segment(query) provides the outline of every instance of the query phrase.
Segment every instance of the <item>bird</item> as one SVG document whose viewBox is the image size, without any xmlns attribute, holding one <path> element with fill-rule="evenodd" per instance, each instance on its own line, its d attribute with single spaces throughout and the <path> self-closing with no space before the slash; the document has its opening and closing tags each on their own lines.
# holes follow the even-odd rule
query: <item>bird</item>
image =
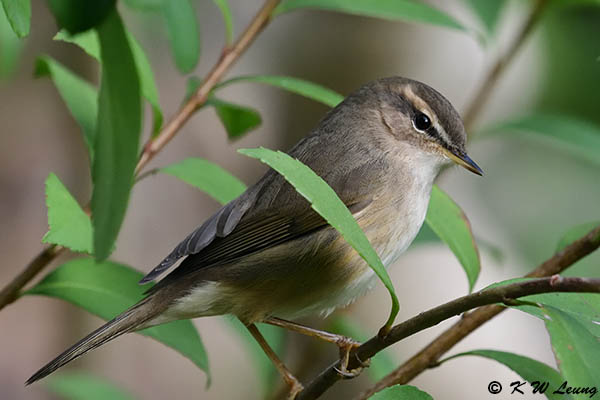
<svg viewBox="0 0 600 400">
<path fill-rule="evenodd" d="M 272 361 L 290 387 L 289 398 L 294 398 L 303 386 L 276 356 L 255 325 L 261 321 L 336 343 L 345 356 L 358 343 L 349 338 L 305 326 L 291 321 L 312 314 L 328 315 L 337 308 L 346 306 L 367 292 L 377 282 L 375 273 L 339 233 L 325 221 L 282 175 L 270 168 L 258 181 L 237 198 L 222 207 L 175 247 L 140 283 L 144 284 L 155 280 L 182 259 L 179 265 L 147 291 L 143 299 L 72 346 L 40 369 L 26 381 L 27 385 L 39 380 L 71 361 L 121 335 L 176 320 L 230 314 L 242 321 Z M 327 113 L 314 129 L 287 153 L 305 164 L 330 185 L 351 213 L 386 267 L 394 263 L 413 241 L 424 222 L 434 181 L 442 167 L 453 162 L 478 175 L 483 175 L 481 168 L 467 155 L 465 130 L 460 115 L 444 96 L 430 86 L 415 80 L 396 76 L 374 80 L 360 87 Z"/>
</svg>

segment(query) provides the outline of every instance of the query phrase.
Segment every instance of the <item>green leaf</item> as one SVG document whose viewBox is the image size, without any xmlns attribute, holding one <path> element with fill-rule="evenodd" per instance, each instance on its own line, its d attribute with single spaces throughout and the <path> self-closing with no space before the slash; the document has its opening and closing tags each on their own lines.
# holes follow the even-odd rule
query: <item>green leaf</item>
<svg viewBox="0 0 600 400">
<path fill-rule="evenodd" d="M 576 319 L 556 308 L 546 305 L 542 308 L 545 315 L 544 321 L 550 337 L 553 351 L 562 374 L 570 387 L 600 387 L 600 347 L 598 338 L 594 336 Z"/>
<path fill-rule="evenodd" d="M 23 45 L 23 41 L 20 40 L 12 29 L 6 15 L 2 12 L 0 12 L 0 79 L 6 79 L 11 77 L 17 68 L 19 58 Z"/>
<path fill-rule="evenodd" d="M 549 144 L 557 146 L 561 149 L 568 150 L 576 155 L 595 163 L 600 163 L 600 127 L 591 122 L 564 115 L 540 114 L 534 114 L 514 120 L 504 122 L 486 129 L 482 133 L 488 136 L 493 136 L 504 135 L 512 133 L 525 133 L 530 137 L 536 139 L 542 139 Z"/>
<path fill-rule="evenodd" d="M 443 191 L 434 185 L 432 192 L 428 210 L 425 221 L 441 240 L 446 243 L 458 259 L 467 275 L 469 286 L 471 292 L 480 273 L 480 263 L 479 252 L 472 233 L 469 221 L 464 213 L 458 205 Z"/>
<path fill-rule="evenodd" d="M 86 81 L 80 78 L 57 61 L 48 56 L 41 56 L 36 60 L 35 73 L 35 77 L 49 76 L 55 85 L 61 97 L 72 115 L 82 130 L 83 138 L 89 154 L 90 162 L 92 162 L 94 157 L 94 146 L 98 104 L 96 88 Z"/>
<path fill-rule="evenodd" d="M 600 294 L 590 293 L 546 293 L 542 294 L 523 297 L 519 300 L 526 302 L 530 302 L 539 304 L 543 306 L 551 306 L 558 309 L 567 314 L 572 318 L 577 320 L 580 324 L 584 326 L 595 336 L 600 338 L 600 324 L 597 322 L 600 321 Z M 527 305 L 512 306 L 513 307 L 542 319 L 544 318 L 543 311 L 538 307 Z"/>
<path fill-rule="evenodd" d="M 341 102 L 345 97 L 325 87 L 308 81 L 296 78 L 284 76 L 260 75 L 248 75 L 234 78 L 223 82 L 216 87 L 219 88 L 235 83 L 242 82 L 250 82 L 268 84 L 291 92 L 311 99 L 329 106 L 334 107 Z"/>
<path fill-rule="evenodd" d="M 160 107 L 159 98 L 154 76 L 150 63 L 141 46 L 132 34 L 127 31 L 127 38 L 132 51 L 140 81 L 141 93 L 147 99 L 151 106 L 153 111 L 153 135 L 159 132 L 163 119 L 162 111 Z M 65 31 L 60 31 L 55 35 L 54 40 L 59 40 L 74 44 L 83 49 L 86 53 L 100 62 L 100 46 L 98 36 L 94 30 L 72 35 Z"/>
<path fill-rule="evenodd" d="M 84 252 L 90 254 L 92 251 L 92 227 L 90 218 L 82 209 L 66 188 L 55 174 L 50 173 L 46 181 L 46 202 L 48 210 L 48 220 L 49 230 L 42 239 L 42 243 L 50 243 L 66 247 L 76 252 Z"/>
<path fill-rule="evenodd" d="M 594 335 L 600 338 L 600 305 L 600 294 L 594 293 L 556 292 L 554 293 L 546 293 L 521 297 L 516 305 L 511 305 L 510 307 L 535 316 L 543 320 L 545 317 L 541 307 L 548 305 L 556 308 L 576 319 L 590 331 Z M 522 282 L 537 278 L 515 278 L 489 285 L 486 289 Z"/>
<path fill-rule="evenodd" d="M 96 264 L 92 258 L 83 258 L 67 262 L 48 274 L 36 285 L 23 294 L 28 295 L 42 295 L 61 299 L 78 306 L 106 320 L 114 317 L 143 298 L 148 286 L 141 286 L 137 283 L 144 275 L 128 266 L 107 261 Z M 151 337 L 167 345 L 188 358 L 209 375 L 208 362 L 206 352 L 201 340 L 192 323 L 188 320 L 181 320 L 145 329 L 138 333 Z"/>
<path fill-rule="evenodd" d="M 370 0 L 284 0 L 275 10 L 273 14 L 275 16 L 291 11 L 308 8 L 340 12 L 362 16 L 372 17 L 390 20 L 399 20 L 420 22 L 461 30 L 466 30 L 463 26 L 453 18 L 437 9 L 419 1 L 411 0 L 380 0 L 376 1 Z"/>
<path fill-rule="evenodd" d="M 173 176 L 205 192 L 221 204 L 225 204 L 239 196 L 246 190 L 246 186 L 237 178 L 218 165 L 200 158 L 189 158 L 180 162 L 161 168 L 159 171 Z"/>
<path fill-rule="evenodd" d="M 377 382 L 389 374 L 398 366 L 398 363 L 394 362 L 391 352 L 386 349 L 386 350 L 378 352 L 376 355 L 371 358 L 370 365 L 366 370 L 366 373 L 373 382 Z M 370 339 L 369 335 L 365 332 L 359 324 L 345 315 L 337 314 L 330 323 L 329 331 L 343 335 L 362 342 Z"/>
<path fill-rule="evenodd" d="M 255 110 L 251 108 L 231 103 L 212 97 L 206 102 L 215 108 L 217 114 L 224 126 L 230 139 L 236 139 L 242 136 L 249 131 L 259 126 L 262 121 L 260 114 Z"/>
<path fill-rule="evenodd" d="M 20 38 L 26 37 L 29 33 L 30 29 L 31 11 L 31 0 L 2 0 L 2 5 L 7 18 L 14 33 Z"/>
<path fill-rule="evenodd" d="M 60 397 L 69 400 L 104 400 L 108 399 L 115 400 L 135 400 L 133 396 L 122 388 L 117 386 L 108 380 L 102 379 L 89 374 L 79 373 L 63 373 L 58 375 L 54 375 L 47 378 L 45 384 L 48 390 Z"/>
<path fill-rule="evenodd" d="M 186 93 L 184 98 L 184 102 L 187 102 L 192 95 L 196 92 L 202 83 L 202 79 L 196 76 L 190 76 L 187 81 L 186 86 Z"/>
<path fill-rule="evenodd" d="M 160 11 L 165 0 L 124 0 L 124 3 L 129 7 L 142 11 Z"/>
<path fill-rule="evenodd" d="M 169 40 L 177 68 L 183 73 L 189 73 L 195 68 L 198 62 L 200 54 L 200 34 L 194 8 L 189 0 L 124 0 L 128 6 L 139 10 L 156 12 L 161 14 L 165 21 Z M 221 7 L 221 2 L 227 9 L 225 0 L 214 0 L 221 9 L 223 13 L 226 25 L 227 33 L 232 35 L 232 27 L 228 25 L 232 22 L 227 20 L 232 16 L 226 14 L 227 10 Z"/>
<path fill-rule="evenodd" d="M 268 398 L 268 396 L 271 392 L 279 379 L 279 374 L 271 361 L 244 325 L 237 319 L 237 318 L 225 317 L 230 326 L 240 337 L 253 360 L 253 366 L 257 371 L 261 384 L 264 398 Z M 285 349 L 286 337 L 286 330 L 275 326 L 264 324 L 259 324 L 258 327 L 261 333 L 269 345 L 281 359 Z"/>
<path fill-rule="evenodd" d="M 382 390 L 369 397 L 370 400 L 434 400 L 431 396 L 425 392 L 424 392 L 413 386 L 407 385 L 395 385 L 390 387 L 389 387 Z"/>
<path fill-rule="evenodd" d="M 418 245 L 428 243 L 440 243 L 440 239 L 435 233 L 429 226 L 428 224 L 423 224 L 419 232 L 413 241 L 410 246 L 412 247 Z"/>
<path fill-rule="evenodd" d="M 91 30 L 75 34 L 71 34 L 65 30 L 60 30 L 62 31 L 57 32 L 53 39 L 54 40 L 62 41 L 74 44 L 78 46 L 83 50 L 90 56 L 100 61 L 100 45 L 97 32 L 95 30 Z"/>
<path fill-rule="evenodd" d="M 70 0 L 48 0 L 49 7 L 57 22 L 60 27 L 65 29 L 71 33 L 75 33 L 82 32 L 94 27 L 98 26 L 115 10 L 116 0 L 98 0 L 92 1 Z"/>
<path fill-rule="evenodd" d="M 481 21 L 486 29 L 488 35 L 492 35 L 495 31 L 499 21 L 502 12 L 506 4 L 506 0 L 465 0 L 469 6 Z"/>
<path fill-rule="evenodd" d="M 399 310 L 399 304 L 391 281 L 379 257 L 372 247 L 365 235 L 350 212 L 331 187 L 308 167 L 301 162 L 280 151 L 273 151 L 262 147 L 254 149 L 240 149 L 239 152 L 247 156 L 258 159 L 278 172 L 304 197 L 311 203 L 311 207 L 342 235 L 347 242 L 351 245 L 376 273 L 390 293 L 392 304 L 390 315 L 385 327 L 390 328 Z"/>
<path fill-rule="evenodd" d="M 251 108 L 230 103 L 212 96 L 207 100 L 206 104 L 214 107 L 217 114 L 224 126 L 230 139 L 236 139 L 260 125 L 262 121 L 260 114 L 255 110 Z M 184 101 L 188 101 L 191 96 L 198 90 L 203 81 L 199 78 L 195 76 L 191 76 L 187 82 L 186 96 Z"/>
<path fill-rule="evenodd" d="M 596 227 L 600 226 L 600 221 L 596 221 L 594 222 L 590 222 L 578 225 L 569 229 L 561 238 L 558 243 L 555 251 L 560 252 L 572 243 L 586 235 Z"/>
<path fill-rule="evenodd" d="M 233 19 L 232 15 L 231 10 L 227 1 L 228 0 L 212 0 L 217 6 L 220 10 L 222 14 L 225 26 L 226 36 L 226 44 L 231 45 L 233 41 L 234 36 L 233 25 Z"/>
<path fill-rule="evenodd" d="M 129 41 L 135 62 L 140 82 L 142 96 L 146 97 L 152 108 L 154 118 L 152 132 L 153 136 L 157 135 L 162 125 L 163 117 L 159 101 L 158 89 L 157 89 L 153 72 L 149 61 L 138 41 L 127 31 L 127 37 Z"/>
<path fill-rule="evenodd" d="M 183 73 L 189 73 L 195 68 L 198 62 L 200 54 L 200 50 L 199 29 L 197 24 L 195 11 L 189 0 L 164 0 L 162 11 L 166 24 L 168 36 L 177 68 Z"/>
<path fill-rule="evenodd" d="M 95 142 L 95 154 L 92 170 L 92 176 L 94 185 L 91 203 L 93 215 L 92 221 L 94 228 L 94 252 L 97 260 L 103 260 L 110 254 L 124 218 L 127 207 L 138 155 L 141 123 L 141 104 L 139 80 L 131 49 L 119 15 L 114 10 L 98 28 L 102 60 L 102 77 L 98 103 L 98 118 Z"/>
<path fill-rule="evenodd" d="M 443 363 L 452 359 L 465 356 L 478 356 L 494 360 L 506 366 L 518 374 L 524 379 L 529 382 L 549 382 L 549 389 L 544 393 L 549 400 L 557 400 L 570 399 L 572 396 L 555 394 L 552 392 L 561 385 L 564 380 L 558 371 L 547 365 L 531 358 L 508 352 L 492 350 L 474 350 L 450 356 L 439 363 Z"/>
</svg>

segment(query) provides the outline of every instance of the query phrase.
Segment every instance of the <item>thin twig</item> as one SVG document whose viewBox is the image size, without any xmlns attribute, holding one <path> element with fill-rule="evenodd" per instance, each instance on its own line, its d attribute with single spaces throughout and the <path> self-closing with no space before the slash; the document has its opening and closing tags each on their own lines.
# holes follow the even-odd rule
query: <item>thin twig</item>
<svg viewBox="0 0 600 400">
<path fill-rule="evenodd" d="M 204 105 L 211 91 L 270 21 L 272 12 L 281 0 L 266 0 L 263 6 L 233 46 L 226 48 L 217 62 L 198 89 L 161 130 L 159 134 L 146 143 L 135 170 L 136 177 L 145 165 L 172 139 L 198 108 Z M 0 310 L 17 298 L 20 290 L 57 256 L 66 249 L 60 246 L 50 245 L 41 252 L 16 276 L 14 280 L 4 287 L 0 293 Z"/>
<path fill-rule="evenodd" d="M 47 247 L 32 260 L 22 272 L 18 275 L 8 284 L 4 287 L 0 293 L 0 309 L 16 300 L 20 290 L 63 250 L 61 246 L 52 245 Z"/>
<path fill-rule="evenodd" d="M 505 53 L 498 58 L 493 66 L 489 71 L 481 86 L 474 97 L 470 105 L 464 113 L 463 120 L 468 137 L 472 134 L 473 124 L 488 100 L 499 79 L 503 73 L 536 25 L 549 1 L 545 0 L 536 0 L 532 10 L 529 16 Z"/>
<path fill-rule="evenodd" d="M 215 86 L 270 21 L 272 12 L 277 5 L 279 4 L 280 0 L 267 0 L 261 9 L 240 37 L 232 46 L 225 49 L 219 61 L 212 69 L 196 92 L 188 100 L 177 113 L 162 130 L 158 136 L 148 141 L 144 147 L 144 150 L 136 167 L 136 174 L 172 139 L 186 121 L 192 116 L 195 111 L 205 103 L 210 93 Z"/>
<path fill-rule="evenodd" d="M 480 306 L 487 303 L 478 300 L 489 294 L 492 289 L 470 295 L 433 309 L 398 325 L 384 339 L 376 336 L 363 344 L 351 354 L 349 369 L 356 368 L 360 365 L 360 361 L 373 357 L 378 352 L 409 335 L 434 325 L 445 319 L 474 307 L 481 307 L 465 315 L 458 322 L 439 336 L 416 355 L 380 381 L 372 388 L 360 395 L 358 399 L 365 399 L 383 388 L 396 384 L 405 384 L 435 363 L 446 352 L 475 329 L 505 309 L 505 307 L 497 305 Z M 545 277 L 557 274 L 600 247 L 600 226 L 599 226 L 543 263 L 525 277 Z M 338 361 L 322 372 L 298 395 L 297 400 L 316 399 L 334 384 L 342 378 L 337 371 Z M 553 282 L 570 282 L 565 278 L 554 278 L 533 282 L 544 282 L 551 286 Z M 514 291 L 503 298 L 497 298 L 489 303 L 503 302 L 507 299 L 516 297 Z M 582 282 L 597 284 L 597 280 L 589 280 L 577 278 Z M 559 291 L 554 286 L 552 291 Z"/>
</svg>

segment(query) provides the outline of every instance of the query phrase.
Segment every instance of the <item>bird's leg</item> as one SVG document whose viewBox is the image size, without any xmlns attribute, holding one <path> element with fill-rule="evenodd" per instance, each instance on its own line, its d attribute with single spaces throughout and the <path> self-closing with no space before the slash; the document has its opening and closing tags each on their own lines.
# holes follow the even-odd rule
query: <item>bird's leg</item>
<svg viewBox="0 0 600 400">
<path fill-rule="evenodd" d="M 303 390 L 303 386 L 299 381 L 287 368 L 272 349 L 258 329 L 255 324 L 250 324 L 245 326 L 257 342 L 282 376 L 283 380 L 290 386 L 290 391 L 288 395 L 288 399 L 294 400 L 298 393 Z"/>
<path fill-rule="evenodd" d="M 347 370 L 351 351 L 360 346 L 361 343 L 348 337 L 312 328 L 301 324 L 274 317 L 269 317 L 262 322 L 280 327 L 305 335 L 318 338 L 327 342 L 336 344 L 339 348 L 340 354 L 340 369 L 338 372 L 345 377 L 351 378 L 359 374 L 361 369 L 350 371 Z M 367 366 L 369 362 L 363 363 L 361 360 L 361 366 Z"/>
</svg>

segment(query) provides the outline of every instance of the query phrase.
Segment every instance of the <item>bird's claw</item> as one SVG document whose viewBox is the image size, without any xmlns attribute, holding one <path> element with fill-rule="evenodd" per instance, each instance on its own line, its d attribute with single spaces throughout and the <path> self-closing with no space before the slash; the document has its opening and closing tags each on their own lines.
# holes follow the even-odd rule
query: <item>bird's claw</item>
<svg viewBox="0 0 600 400">
<path fill-rule="evenodd" d="M 290 386 L 290 390 L 287 397 L 288 400 L 294 400 L 296 397 L 304 388 L 303 386 L 297 379 L 293 378 L 288 380 L 286 378 L 286 383 Z"/>
<path fill-rule="evenodd" d="M 348 367 L 350 355 L 353 350 L 359 347 L 361 343 L 350 338 L 342 336 L 337 342 L 340 352 L 340 364 L 339 368 L 335 366 L 335 370 L 343 377 L 349 379 L 353 378 L 359 375 L 364 367 L 368 367 L 370 364 L 370 359 L 365 362 L 356 357 L 359 362 L 360 366 L 357 368 L 348 371 Z"/>
</svg>

